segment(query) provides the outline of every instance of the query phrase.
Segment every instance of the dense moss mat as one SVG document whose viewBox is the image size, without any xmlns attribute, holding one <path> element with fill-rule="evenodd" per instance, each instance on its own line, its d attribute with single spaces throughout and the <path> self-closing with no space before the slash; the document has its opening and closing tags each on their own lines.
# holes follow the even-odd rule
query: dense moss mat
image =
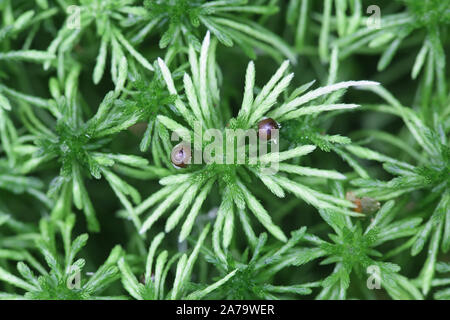
<svg viewBox="0 0 450 320">
<path fill-rule="evenodd" d="M 363 0 L 216 0 L 2 0 L 0 8 L 0 299 L 450 299 L 450 150 L 447 143 L 450 129 L 450 105 L 448 61 L 450 14 L 450 0 L 367 1 Z M 249 133 L 241 142 L 228 134 L 238 132 Z M 196 153 L 205 156 L 198 163 Z M 265 155 L 262 145 L 270 146 Z"/>
</svg>

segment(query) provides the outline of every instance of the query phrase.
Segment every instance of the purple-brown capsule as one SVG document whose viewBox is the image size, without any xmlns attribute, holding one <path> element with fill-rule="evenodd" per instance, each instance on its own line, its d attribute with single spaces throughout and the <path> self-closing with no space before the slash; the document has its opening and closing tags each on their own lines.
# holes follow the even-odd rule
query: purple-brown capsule
<svg viewBox="0 0 450 320">
<path fill-rule="evenodd" d="M 273 130 L 278 130 L 279 128 L 279 124 L 274 120 L 270 118 L 268 118 L 261 120 L 258 124 L 258 135 L 260 139 L 265 140 L 271 140 L 272 136 Z"/>
<path fill-rule="evenodd" d="M 359 213 L 368 214 L 372 214 L 376 212 L 380 209 L 380 203 L 375 199 L 368 197 L 359 198 L 352 192 L 350 191 L 346 193 L 346 199 L 354 203 L 357 206 L 352 210 Z"/>
<path fill-rule="evenodd" d="M 171 161 L 174 166 L 178 168 L 186 168 L 189 163 L 190 165 L 191 159 L 191 149 L 188 143 L 184 142 L 182 142 L 178 144 L 172 149 L 171 156 Z"/>
</svg>

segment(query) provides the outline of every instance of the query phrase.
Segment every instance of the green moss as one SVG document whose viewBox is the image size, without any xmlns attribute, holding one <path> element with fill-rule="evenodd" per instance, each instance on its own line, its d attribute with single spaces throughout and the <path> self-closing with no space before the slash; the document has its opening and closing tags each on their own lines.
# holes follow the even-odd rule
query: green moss
<svg viewBox="0 0 450 320">
<path fill-rule="evenodd" d="M 143 0 L 56 0 L 4 0 L 0 2 L 0 299 L 74 300 L 105 299 L 449 299 L 450 205 L 450 150 L 448 143 L 450 129 L 448 51 L 449 45 L 450 1 L 434 0 L 367 1 L 363 0 L 287 1 L 259 0 Z M 230 130 L 256 130 L 266 117 L 280 126 L 280 138 L 272 141 L 271 153 L 249 160 L 250 138 L 241 149 L 223 137 L 224 163 L 190 163 L 184 168 L 175 167 L 170 154 L 177 143 L 198 138 L 197 123 L 202 128 L 200 144 L 191 146 L 191 152 L 205 151 L 212 141 L 205 138 L 207 128 L 224 135 Z M 276 173 L 266 174 L 267 161 L 278 161 Z M 374 4 L 380 8 L 379 22 L 377 15 L 366 10 Z M 234 155 L 235 162 L 226 163 L 226 150 Z M 237 164 L 237 157 L 246 154 L 245 161 Z M 381 289 L 370 286 L 378 281 Z"/>
</svg>

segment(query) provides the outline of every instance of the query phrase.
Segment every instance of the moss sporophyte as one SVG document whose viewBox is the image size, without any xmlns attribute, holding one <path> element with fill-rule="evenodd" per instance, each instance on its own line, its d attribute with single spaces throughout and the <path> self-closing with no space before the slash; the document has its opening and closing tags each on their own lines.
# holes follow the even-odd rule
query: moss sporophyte
<svg viewBox="0 0 450 320">
<path fill-rule="evenodd" d="M 190 299 L 450 299 L 450 179 L 448 55 L 450 36 L 450 0 L 325 0 L 321 1 L 301 0 L 78 0 L 1 0 L 0 5 L 0 299 L 135 299 L 139 300 Z M 179 313 L 211 315 L 214 310 L 190 309 L 186 301 Z"/>
</svg>

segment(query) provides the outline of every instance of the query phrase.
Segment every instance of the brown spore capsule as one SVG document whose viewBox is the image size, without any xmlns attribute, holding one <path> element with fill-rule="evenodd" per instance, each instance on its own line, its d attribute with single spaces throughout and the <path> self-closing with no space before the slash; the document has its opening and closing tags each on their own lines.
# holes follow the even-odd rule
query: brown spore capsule
<svg viewBox="0 0 450 320">
<path fill-rule="evenodd" d="M 376 212 L 380 209 L 380 202 L 375 199 L 368 197 L 358 198 L 353 192 L 349 191 L 346 195 L 346 199 L 352 202 L 356 207 L 352 210 L 359 213 L 368 214 L 372 214 Z"/>
<path fill-rule="evenodd" d="M 191 159 L 191 150 L 190 145 L 184 142 L 182 142 L 178 144 L 172 149 L 171 156 L 171 161 L 174 166 L 178 168 L 186 168 L 189 163 L 190 165 Z"/>
<path fill-rule="evenodd" d="M 273 130 L 278 130 L 279 128 L 279 124 L 274 120 L 270 118 L 268 118 L 261 120 L 258 124 L 258 135 L 260 139 L 265 140 L 271 140 L 272 136 Z"/>
<path fill-rule="evenodd" d="M 373 214 L 377 212 L 380 208 L 380 203 L 375 199 L 367 197 L 363 197 L 361 200 L 361 202 L 362 212 L 366 214 Z"/>
</svg>

